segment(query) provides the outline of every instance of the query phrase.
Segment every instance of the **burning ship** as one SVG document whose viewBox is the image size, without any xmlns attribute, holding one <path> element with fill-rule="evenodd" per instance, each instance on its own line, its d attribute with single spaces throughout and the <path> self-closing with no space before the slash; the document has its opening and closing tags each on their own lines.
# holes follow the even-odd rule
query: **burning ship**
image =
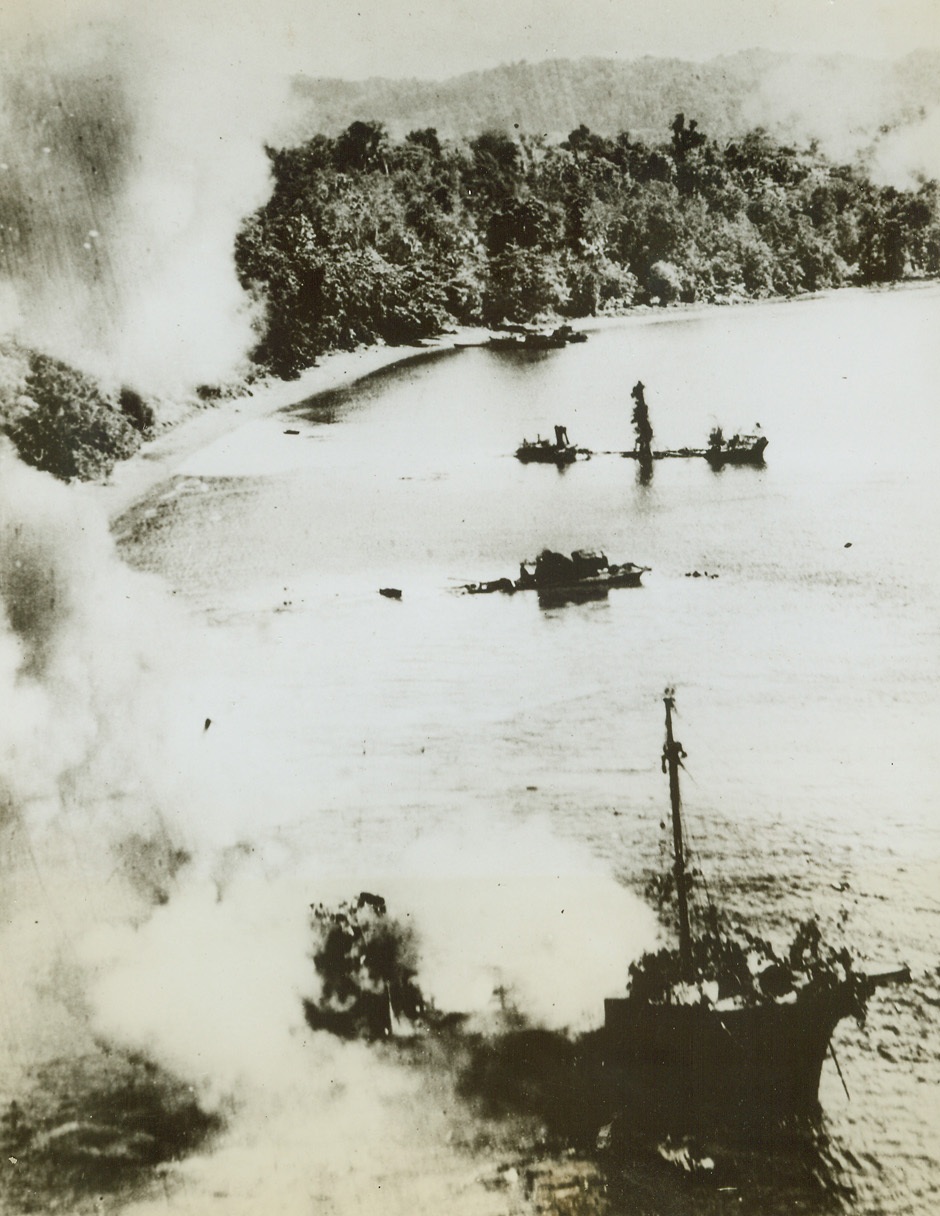
<svg viewBox="0 0 940 1216">
<path fill-rule="evenodd" d="M 849 1016 L 863 1017 L 868 1000 L 879 985 L 910 980 L 908 968 L 870 975 L 856 970 L 848 951 L 825 948 L 815 919 L 802 924 L 785 956 L 778 955 L 771 945 L 745 931 L 725 928 L 713 908 L 701 926 L 692 926 L 689 898 L 692 876 L 683 839 L 679 771 L 685 753 L 673 733 L 674 692 L 668 689 L 664 697 L 666 736 L 662 762 L 669 779 L 672 825 L 673 864 L 670 882 L 678 915 L 678 945 L 645 955 L 632 965 L 627 996 L 606 999 L 602 1046 L 605 1081 L 619 1108 L 649 1125 L 683 1130 L 746 1126 L 772 1130 L 793 1117 L 819 1114 L 818 1091 L 822 1067 L 838 1022 Z"/>
</svg>

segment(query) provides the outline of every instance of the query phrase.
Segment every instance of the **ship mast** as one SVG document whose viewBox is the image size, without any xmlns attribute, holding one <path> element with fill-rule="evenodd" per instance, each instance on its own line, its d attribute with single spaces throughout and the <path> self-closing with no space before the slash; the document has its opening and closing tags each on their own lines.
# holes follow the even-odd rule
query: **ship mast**
<svg viewBox="0 0 940 1216">
<path fill-rule="evenodd" d="M 674 873 L 679 915 L 679 933 L 680 965 L 683 979 L 687 982 L 692 982 L 694 978 L 692 954 L 692 944 L 687 892 L 684 848 L 683 844 L 678 770 L 682 759 L 686 754 L 673 735 L 672 714 L 675 703 L 674 691 L 668 688 L 664 696 L 666 733 L 666 740 L 663 752 L 663 772 L 668 771 L 672 814 L 674 857 Z"/>
</svg>

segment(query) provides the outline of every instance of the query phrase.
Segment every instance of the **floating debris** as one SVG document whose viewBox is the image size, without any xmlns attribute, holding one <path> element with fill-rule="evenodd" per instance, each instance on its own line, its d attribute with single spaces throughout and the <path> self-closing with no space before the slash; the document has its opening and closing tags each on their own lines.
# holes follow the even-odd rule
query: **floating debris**
<svg viewBox="0 0 940 1216">
<path fill-rule="evenodd" d="M 538 592 L 540 602 L 585 600 L 604 597 L 611 588 L 640 586 L 642 577 L 650 568 L 632 563 L 610 564 L 605 554 L 591 550 L 575 550 L 569 556 L 546 549 L 534 561 L 521 562 L 519 577 L 515 580 L 503 578 L 464 585 L 462 589 L 469 594 L 484 594 L 499 592 L 511 594 L 517 591 L 534 590 Z"/>
</svg>

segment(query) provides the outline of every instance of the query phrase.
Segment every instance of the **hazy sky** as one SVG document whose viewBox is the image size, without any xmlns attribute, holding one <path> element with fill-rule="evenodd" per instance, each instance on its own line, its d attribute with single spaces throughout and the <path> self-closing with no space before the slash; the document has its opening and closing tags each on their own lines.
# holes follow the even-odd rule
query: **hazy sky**
<svg viewBox="0 0 940 1216">
<path fill-rule="evenodd" d="M 223 379 L 255 338 L 233 265 L 231 248 L 244 217 L 265 201 L 271 186 L 264 146 L 291 137 L 290 77 L 295 74 L 357 78 L 379 75 L 438 79 L 526 59 L 532 63 L 555 57 L 666 55 L 701 59 L 750 47 L 891 56 L 940 43 L 940 0 L 639 0 L 0 0 L 0 188 L 13 192 L 32 219 L 29 238 L 4 251 L 14 290 L 0 281 L 0 329 L 14 329 L 28 340 L 87 370 L 156 392 Z M 772 72 L 762 83 L 767 114 L 785 114 L 818 137 L 831 156 L 850 159 L 859 145 L 855 127 L 876 122 L 883 101 L 866 73 L 808 73 L 798 68 Z M 939 113 L 882 149 L 885 179 L 899 185 L 937 161 Z M 90 154 L 98 154 L 102 173 L 89 175 Z"/>
<path fill-rule="evenodd" d="M 354 76 L 381 74 L 433 76 L 456 73 L 520 59 L 534 61 L 553 57 L 666 55 L 698 59 L 758 45 L 772 49 L 854 53 L 871 56 L 895 56 L 923 46 L 940 46 L 940 3 L 936 0 L 615 0 L 387 0 L 339 4 L 325 21 L 322 61 L 324 72 Z"/>
<path fill-rule="evenodd" d="M 573 0 L 224 0 L 11 0 L 0 0 L 0 31 L 33 22 L 53 27 L 103 15 L 146 13 L 147 21 L 183 25 L 207 40 L 226 41 L 226 36 L 269 44 L 273 55 L 291 60 L 290 69 L 356 78 L 372 75 L 441 77 L 523 59 L 534 61 L 555 57 L 668 55 L 699 60 L 753 46 L 892 57 L 925 46 L 940 47 L 940 0 Z"/>
</svg>

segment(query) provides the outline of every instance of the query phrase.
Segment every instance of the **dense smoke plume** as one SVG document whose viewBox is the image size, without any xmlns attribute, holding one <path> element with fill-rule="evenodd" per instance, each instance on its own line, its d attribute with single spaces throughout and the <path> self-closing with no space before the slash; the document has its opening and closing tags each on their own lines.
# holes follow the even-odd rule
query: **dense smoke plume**
<svg viewBox="0 0 940 1216">
<path fill-rule="evenodd" d="M 5 443 L 0 453 L 0 662 L 5 710 L 0 744 L 4 804 L 27 809 L 29 823 L 55 821 L 73 799 L 95 814 L 126 801 L 149 806 L 170 801 L 163 754 L 175 745 L 168 735 L 169 699 L 179 703 L 171 687 L 174 660 L 186 661 L 180 615 L 169 606 L 156 581 L 130 571 L 116 560 L 104 513 L 80 493 L 22 465 Z"/>
<path fill-rule="evenodd" d="M 940 179 L 940 109 L 933 109 L 914 123 L 884 132 L 875 147 L 871 170 L 873 179 L 879 184 L 893 186 L 898 189 L 916 189 L 923 181 Z"/>
<path fill-rule="evenodd" d="M 165 393 L 224 378 L 237 370 L 252 342 L 251 308 L 237 281 L 232 256 L 235 233 L 244 217 L 265 200 L 269 185 L 264 141 L 276 140 L 288 73 L 307 46 L 288 6 L 274 24 L 244 4 L 235 12 L 214 0 L 143 7 L 103 2 L 72 7 L 46 2 L 25 15 L 8 15 L 0 68 L 0 324 L 15 328 L 23 340 L 112 382 L 127 383 L 146 393 Z"/>
<path fill-rule="evenodd" d="M 0 332 L 14 330 L 27 342 L 117 385 L 125 382 L 144 394 L 165 395 L 236 374 L 253 342 L 253 307 L 237 283 L 232 255 L 234 237 L 244 217 L 265 201 L 270 186 L 264 143 L 277 143 L 288 130 L 288 82 L 293 72 L 318 73 L 317 45 L 342 46 L 346 16 L 284 0 L 273 11 L 259 0 L 232 7 L 217 0 L 172 0 L 159 6 L 133 5 L 122 0 L 83 0 L 79 5 L 43 0 L 38 4 L 7 6 L 0 41 Z M 750 119 L 803 140 L 815 134 L 829 154 L 848 159 L 864 147 L 875 118 L 892 108 L 884 74 L 868 74 L 863 61 L 835 61 L 810 75 L 804 66 L 780 70 L 767 79 Z M 927 127 L 915 149 L 917 116 L 898 114 L 904 137 L 886 137 L 883 157 L 875 148 L 876 162 L 892 180 L 905 181 L 912 171 L 937 169 Z"/>
<path fill-rule="evenodd" d="M 839 56 L 794 57 L 779 64 L 766 73 L 745 112 L 748 125 L 765 127 L 781 140 L 803 145 L 814 139 L 822 152 L 836 164 L 861 163 L 877 184 L 903 189 L 916 188 L 924 180 L 940 177 L 940 140 L 936 139 L 940 110 L 928 105 L 927 112 L 915 112 L 901 86 L 906 77 L 915 78 L 924 71 L 916 55 L 889 67 L 879 61 Z M 921 96 L 935 99 L 937 95 L 933 80 L 921 82 Z"/>
<path fill-rule="evenodd" d="M 116 561 L 103 515 L 76 491 L 24 466 L 5 445 L 0 452 L 0 696 L 4 709 L 0 729 L 0 836 L 3 847 L 3 916 L 0 946 L 7 982 L 7 1033 L 0 1037 L 5 1090 L 39 1058 L 87 1044 L 89 1032 L 74 952 L 84 933 L 103 920 L 145 917 L 174 868 L 184 830 L 173 818 L 178 803 L 176 778 L 185 762 L 187 728 L 169 712 L 170 704 L 186 707 L 186 687 L 172 673 L 175 662 L 187 660 L 178 614 L 151 579 L 130 573 Z"/>
<path fill-rule="evenodd" d="M 174 1208 L 181 1211 L 306 1211 L 310 1194 L 328 1195 L 335 1210 L 499 1212 L 501 1198 L 474 1181 L 492 1162 L 474 1155 L 480 1118 L 458 1098 L 450 1065 L 418 1071 L 364 1043 L 344 1043 L 305 1025 L 303 999 L 318 996 L 309 905 L 336 902 L 369 888 L 386 894 L 391 914 L 415 933 L 422 988 L 440 1009 L 471 1014 L 468 1029 L 496 1034 L 506 1015 L 563 1032 L 597 1024 L 604 996 L 622 989 L 629 960 L 656 937 L 652 913 L 615 883 L 601 863 L 536 820 L 513 824 L 461 812 L 459 828 L 433 830 L 393 850 L 378 830 L 360 850 L 361 868 L 350 874 L 322 842 L 331 838 L 328 791 L 281 809 L 283 821 L 303 823 L 288 841 L 274 829 L 246 835 L 250 816 L 232 815 L 244 786 L 244 739 L 205 729 L 223 687 L 216 664 L 224 661 L 157 581 L 120 563 L 94 493 L 27 468 L 6 450 L 0 459 L 0 695 L 7 710 L 0 731 L 3 884 L 0 947 L 9 994 L 1 1010 L 0 1089 L 14 1095 L 44 1061 L 77 1059 L 106 1046 L 137 1052 L 191 1085 L 203 1109 L 221 1114 L 228 1128 L 222 1140 L 179 1170 Z"/>
</svg>

